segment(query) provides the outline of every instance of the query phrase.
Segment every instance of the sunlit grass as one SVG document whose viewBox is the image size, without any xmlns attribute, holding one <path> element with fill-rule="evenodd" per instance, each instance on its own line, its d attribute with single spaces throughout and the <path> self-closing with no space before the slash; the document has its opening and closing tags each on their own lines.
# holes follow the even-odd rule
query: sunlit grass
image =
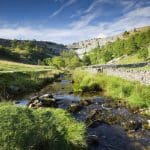
<svg viewBox="0 0 150 150">
<path fill-rule="evenodd" d="M 136 55 L 129 55 L 131 56 L 127 56 L 118 61 L 117 60 L 117 64 L 128 64 L 137 63 L 144 62 L 144 59 L 137 58 L 139 57 Z"/>
<path fill-rule="evenodd" d="M 20 107 L 14 106 L 10 104 L 5 103 L 1 103 L 0 106 L 0 142 L 0 149 L 7 150 L 21 150 L 38 149 L 36 150 L 42 149 L 46 150 L 50 149 L 55 150 L 74 150 L 79 149 L 77 150 L 85 149 L 86 145 L 85 134 L 86 128 L 85 130 L 85 125 L 82 123 L 77 122 L 74 118 L 72 118 L 70 114 L 65 111 L 61 109 L 51 109 L 53 108 L 45 109 L 37 109 L 37 110 L 26 108 L 28 107 Z"/>
<path fill-rule="evenodd" d="M 48 66 L 44 66 L 34 65 L 30 65 L 21 63 L 11 62 L 13 61 L 8 61 L 0 60 L 0 71 L 33 71 L 44 70 L 48 69 L 46 70 L 50 69 L 54 69 L 52 67 Z"/>
<path fill-rule="evenodd" d="M 92 90 L 90 87 L 94 84 L 96 84 L 100 86 L 103 90 L 106 96 L 111 96 L 112 98 L 117 100 L 118 99 L 126 100 L 128 104 L 132 107 L 150 107 L 150 86 L 146 86 L 142 85 L 138 82 L 134 82 L 128 81 L 124 79 L 117 77 L 108 76 L 104 74 L 91 74 L 82 70 L 75 70 L 73 74 L 73 78 L 75 82 L 74 85 L 74 89 L 76 92 L 80 92 L 89 91 L 90 88 L 92 92 Z"/>
</svg>

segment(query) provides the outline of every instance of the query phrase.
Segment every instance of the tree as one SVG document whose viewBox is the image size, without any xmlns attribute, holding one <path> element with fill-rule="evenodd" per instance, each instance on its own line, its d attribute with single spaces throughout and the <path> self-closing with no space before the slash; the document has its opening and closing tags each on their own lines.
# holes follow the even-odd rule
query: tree
<svg viewBox="0 0 150 150">
<path fill-rule="evenodd" d="M 52 64 L 58 68 L 65 67 L 65 63 L 63 59 L 59 56 L 52 58 Z"/>
<path fill-rule="evenodd" d="M 138 53 L 138 57 L 141 58 L 143 58 L 145 60 L 147 57 L 148 59 L 148 49 L 144 48 L 141 48 Z"/>
<path fill-rule="evenodd" d="M 103 55 L 103 58 L 105 62 L 106 62 L 110 61 L 113 57 L 112 56 L 112 52 L 110 51 L 105 51 Z"/>
<path fill-rule="evenodd" d="M 88 55 L 84 55 L 82 59 L 83 65 L 87 65 L 85 66 L 91 65 L 91 61 L 89 56 Z"/>
<path fill-rule="evenodd" d="M 124 35 L 125 37 L 129 35 L 129 33 L 130 32 L 126 31 L 123 33 L 123 37 Z"/>
</svg>

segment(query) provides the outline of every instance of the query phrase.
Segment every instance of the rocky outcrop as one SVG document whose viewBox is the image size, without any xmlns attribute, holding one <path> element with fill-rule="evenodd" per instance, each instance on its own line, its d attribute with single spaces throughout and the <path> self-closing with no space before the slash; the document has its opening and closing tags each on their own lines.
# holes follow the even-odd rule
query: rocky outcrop
<svg viewBox="0 0 150 150">
<path fill-rule="evenodd" d="M 119 39 L 120 35 L 111 37 L 103 38 L 96 38 L 88 40 L 78 42 L 68 45 L 67 46 L 68 49 L 75 50 L 75 51 L 81 58 L 83 55 L 83 54 L 88 52 L 93 49 L 97 47 L 100 47 L 104 45 L 109 42 L 114 42 L 118 37 Z"/>
<path fill-rule="evenodd" d="M 150 29 L 150 26 L 146 26 L 144 27 L 136 28 L 129 31 L 128 32 L 126 31 L 123 33 L 119 34 L 115 36 L 112 36 L 104 38 L 96 38 L 82 41 L 73 43 L 68 45 L 67 46 L 68 49 L 75 50 L 76 54 L 77 53 L 81 58 L 85 52 L 86 53 L 95 48 L 100 47 L 104 45 L 109 42 L 113 42 L 117 40 L 119 37 L 119 39 L 123 39 L 128 38 L 125 35 L 126 32 L 131 35 L 133 35 L 138 32 L 142 32 Z"/>
</svg>

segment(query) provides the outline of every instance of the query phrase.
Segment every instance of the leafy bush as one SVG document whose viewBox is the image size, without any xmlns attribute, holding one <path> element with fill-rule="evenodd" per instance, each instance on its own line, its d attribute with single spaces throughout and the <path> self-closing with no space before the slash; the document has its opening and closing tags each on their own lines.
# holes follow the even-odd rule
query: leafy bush
<svg viewBox="0 0 150 150">
<path fill-rule="evenodd" d="M 31 149 L 36 150 L 50 150 L 48 149 L 54 150 L 58 150 L 56 149 L 62 150 L 71 149 L 69 150 L 83 149 L 86 147 L 85 138 L 85 126 L 81 123 L 76 122 L 66 111 L 59 109 L 41 109 L 35 110 L 23 107 L 18 107 L 8 104 L 0 104 L 0 149 L 7 150 L 27 150 Z"/>
<path fill-rule="evenodd" d="M 87 66 L 91 64 L 91 61 L 89 56 L 85 54 L 82 59 L 83 65 Z"/>
<path fill-rule="evenodd" d="M 82 65 L 81 64 L 79 57 L 77 55 L 74 51 L 64 51 L 59 55 L 61 56 L 56 56 L 52 58 L 50 58 L 44 59 L 45 66 L 46 65 L 48 65 L 53 66 L 57 68 L 69 68 L 73 69 Z"/>
<path fill-rule="evenodd" d="M 138 53 L 138 57 L 141 58 L 143 58 L 145 60 L 148 56 L 148 49 L 146 48 L 143 49 L 141 48 Z"/>
</svg>

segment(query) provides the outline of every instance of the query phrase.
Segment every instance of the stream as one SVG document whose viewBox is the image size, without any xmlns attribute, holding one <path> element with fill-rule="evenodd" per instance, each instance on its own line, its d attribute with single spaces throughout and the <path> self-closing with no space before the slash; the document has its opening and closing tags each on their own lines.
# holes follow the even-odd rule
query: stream
<svg viewBox="0 0 150 150">
<path fill-rule="evenodd" d="M 118 101 L 117 102 L 103 96 L 102 97 L 102 93 L 95 93 L 97 92 L 82 94 L 77 94 L 73 93 L 73 84 L 70 76 L 66 75 L 62 75 L 57 81 L 47 86 L 40 91 L 23 97 L 15 103 L 19 106 L 27 106 L 29 103 L 29 101 L 42 98 L 53 98 L 55 101 L 54 107 L 65 109 L 69 111 L 76 120 L 80 121 L 85 123 L 87 127 L 87 141 L 89 150 L 146 150 L 150 149 L 150 130 L 146 127 L 148 118 L 139 115 L 135 113 L 128 109 Z"/>
</svg>

